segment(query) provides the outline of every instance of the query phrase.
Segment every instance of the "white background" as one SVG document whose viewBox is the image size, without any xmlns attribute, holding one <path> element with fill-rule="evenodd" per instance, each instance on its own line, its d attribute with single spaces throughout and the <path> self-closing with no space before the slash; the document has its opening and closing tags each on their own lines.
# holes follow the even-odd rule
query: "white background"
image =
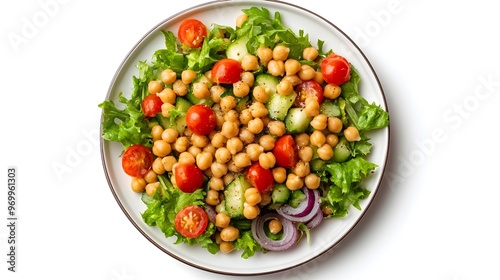
<svg viewBox="0 0 500 280">
<path fill-rule="evenodd" d="M 391 114 L 391 149 L 386 178 L 369 211 L 346 239 L 330 252 L 308 264 L 286 272 L 272 275 L 274 279 L 432 279 L 440 280 L 500 279 L 498 268 L 500 245 L 499 211 L 497 205 L 500 192 L 497 180 L 499 151 L 497 138 L 500 83 L 498 27 L 500 23 L 496 2 L 487 0 L 465 1 L 394 0 L 330 1 L 327 9 L 322 2 L 294 0 L 290 2 L 304 7 L 330 20 L 357 42 L 373 65 L 383 85 Z M 97 106 L 103 99 L 116 69 L 134 44 L 156 24 L 175 13 L 204 2 L 195 0 L 169 1 L 148 0 L 126 1 L 27 0 L 23 1 L 2 1 L 0 5 L 1 89 L 1 144 L 0 217 L 5 217 L 0 227 L 0 279 L 168 279 L 175 273 L 181 279 L 227 279 L 231 278 L 201 271 L 174 260 L 146 240 L 132 225 L 118 207 L 109 189 L 102 169 L 98 141 L 100 111 Z M 7 272 L 7 166 L 18 167 L 18 273 Z M 56 172 L 53 165 L 66 165 L 65 172 Z M 52 3 L 51 9 L 44 8 L 43 3 Z M 27 32 L 26 25 L 37 24 Z"/>
</svg>

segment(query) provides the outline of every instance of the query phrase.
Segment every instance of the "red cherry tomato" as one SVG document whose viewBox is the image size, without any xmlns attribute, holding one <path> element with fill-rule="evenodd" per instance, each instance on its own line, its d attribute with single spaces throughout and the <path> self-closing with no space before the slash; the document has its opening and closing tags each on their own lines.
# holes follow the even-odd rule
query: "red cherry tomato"
<svg viewBox="0 0 500 280">
<path fill-rule="evenodd" d="M 274 182 L 274 178 L 272 173 L 270 169 L 263 168 L 257 161 L 246 171 L 246 178 L 251 185 L 256 188 L 259 192 L 263 194 L 271 192 L 273 188 Z"/>
<path fill-rule="evenodd" d="M 206 27 L 201 21 L 194 19 L 187 19 L 180 24 L 178 31 L 178 37 L 180 42 L 185 45 L 191 48 L 198 48 L 202 46 L 205 37 L 207 37 L 208 32 Z"/>
<path fill-rule="evenodd" d="M 241 63 L 233 59 L 225 58 L 216 62 L 213 67 L 211 72 L 213 81 L 218 84 L 232 84 L 237 82 L 240 80 L 240 76 L 242 71 Z"/>
<path fill-rule="evenodd" d="M 284 135 L 277 140 L 273 149 L 273 153 L 276 159 L 276 166 L 287 168 L 292 168 L 296 165 L 299 160 L 298 151 L 298 147 L 294 139 L 291 135 Z"/>
<path fill-rule="evenodd" d="M 180 210 L 176 215 L 174 222 L 174 226 L 177 231 L 178 232 L 185 237 L 190 238 L 195 238 L 201 235 L 206 229 L 208 225 L 208 216 L 204 210 L 204 209 L 199 206 L 195 205 L 189 205 Z"/>
<path fill-rule="evenodd" d="M 348 61 L 343 57 L 335 54 L 331 54 L 324 59 L 321 63 L 321 70 L 323 78 L 326 82 L 331 84 L 340 85 L 346 82 L 350 79 L 350 65 Z"/>
<path fill-rule="evenodd" d="M 194 133 L 198 135 L 206 135 L 213 131 L 217 124 L 216 116 L 212 109 L 206 105 L 202 104 L 196 104 L 198 105 L 191 106 L 188 110 L 186 114 L 186 124 L 189 129 Z"/>
<path fill-rule="evenodd" d="M 150 169 L 152 165 L 153 161 L 153 155 L 151 149 L 142 145 L 132 145 L 123 153 L 122 158 L 122 167 L 125 173 L 133 177 L 141 177 L 145 175 Z"/>
<path fill-rule="evenodd" d="M 305 107 L 305 100 L 309 97 L 317 97 L 318 102 L 321 104 L 324 98 L 323 87 L 317 82 L 313 80 L 309 80 L 303 82 L 296 86 L 295 90 L 298 94 L 293 106 L 303 108 Z"/>
<path fill-rule="evenodd" d="M 141 103 L 143 112 L 146 117 L 155 117 L 157 113 L 161 113 L 162 112 L 161 107 L 163 103 L 163 101 L 157 95 L 151 94 L 150 94 L 143 99 L 142 104 Z"/>
<path fill-rule="evenodd" d="M 202 171 L 193 163 L 184 163 L 182 164 L 176 164 L 173 169 L 173 173 L 175 177 L 175 182 L 180 190 L 186 193 L 191 193 L 202 187 L 204 179 Z"/>
</svg>

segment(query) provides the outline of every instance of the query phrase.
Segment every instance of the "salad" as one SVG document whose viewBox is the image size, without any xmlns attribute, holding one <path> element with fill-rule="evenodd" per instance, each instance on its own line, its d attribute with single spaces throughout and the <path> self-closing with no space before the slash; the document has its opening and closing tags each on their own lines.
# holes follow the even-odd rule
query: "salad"
<svg viewBox="0 0 500 280">
<path fill-rule="evenodd" d="M 102 137 L 108 141 L 119 142 L 123 147 L 121 158 L 123 170 L 131 179 L 130 187 L 146 205 L 141 219 L 148 225 L 158 227 L 166 237 L 176 237 L 176 244 L 183 243 L 200 246 L 212 253 L 240 252 L 242 258 L 248 258 L 259 252 L 288 250 L 303 239 L 314 238 L 314 228 L 326 220 L 345 217 L 352 207 L 360 209 L 359 202 L 371 194 L 362 184 L 363 179 L 376 169 L 378 165 L 365 159 L 372 147 L 367 132 L 389 126 L 389 114 L 380 105 L 366 101 L 357 91 L 362 80 L 355 68 L 346 58 L 330 49 L 323 50 L 324 42 L 320 40 L 314 46 L 304 31 L 295 32 L 283 25 L 279 11 L 272 14 L 265 8 L 249 7 L 239 16 L 234 27 L 213 23 L 209 25 L 193 18 L 183 20 L 175 34 L 164 29 L 165 47 L 156 51 L 150 61 L 140 61 L 137 66 L 139 74 L 132 77 L 134 87 L 129 97 L 120 92 L 118 105 L 111 99 L 98 104 L 102 111 Z"/>
</svg>

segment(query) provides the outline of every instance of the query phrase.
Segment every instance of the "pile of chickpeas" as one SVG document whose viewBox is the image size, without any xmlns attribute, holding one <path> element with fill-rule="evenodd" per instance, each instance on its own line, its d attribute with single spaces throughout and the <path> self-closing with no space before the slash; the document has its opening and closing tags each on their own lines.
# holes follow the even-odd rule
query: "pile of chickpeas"
<svg viewBox="0 0 500 280">
<path fill-rule="evenodd" d="M 343 130 L 343 122 L 338 118 L 320 114 L 318 101 L 314 96 L 304 100 L 306 114 L 312 118 L 310 125 L 315 129 L 311 134 L 303 133 L 294 136 L 300 160 L 295 167 L 290 170 L 275 166 L 276 158 L 272 152 L 277 138 L 286 134 L 285 124 L 281 121 L 270 119 L 265 104 L 269 97 L 269 89 L 259 86 L 254 86 L 254 72 L 261 65 L 267 66 L 267 73 L 280 78 L 276 93 L 283 95 L 291 94 L 295 86 L 310 79 L 324 85 L 321 73 L 310 66 L 288 57 L 289 49 L 283 46 L 277 46 L 273 49 L 261 46 L 255 55 L 247 54 L 241 59 L 242 72 L 240 80 L 232 85 L 234 96 L 229 95 L 221 97 L 227 88 L 214 83 L 210 87 L 204 82 L 192 83 L 198 74 L 192 70 L 184 70 L 179 79 L 172 69 L 163 70 L 159 80 L 151 80 L 148 85 L 148 93 L 158 95 L 163 102 L 162 115 L 169 119 L 169 110 L 175 107 L 176 98 L 186 96 L 191 85 L 193 95 L 200 99 L 210 97 L 214 102 L 212 108 L 216 115 L 217 127 L 207 135 L 196 135 L 187 128 L 181 135 L 175 128 L 164 128 L 160 125 L 155 125 L 151 131 L 153 142 L 152 152 L 156 156 L 151 169 L 143 178 L 132 178 L 131 187 L 136 192 L 145 192 L 151 197 L 160 185 L 157 176 L 172 171 L 175 164 L 195 163 L 209 177 L 206 204 L 216 207 L 215 223 L 218 229 L 215 239 L 222 252 L 229 252 L 234 249 L 231 243 L 239 237 L 238 229 L 230 225 L 231 218 L 221 210 L 224 199 L 223 191 L 230 182 L 254 162 L 258 162 L 263 167 L 271 170 L 276 183 L 284 183 L 291 190 L 297 190 L 305 186 L 313 190 L 320 186 L 320 178 L 310 170 L 310 162 L 313 157 L 313 145 L 317 148 L 317 156 L 325 161 L 333 158 L 333 148 L 339 141 L 337 134 L 343 132 L 348 141 L 356 141 L 360 139 L 359 133 L 355 127 L 349 127 Z M 260 209 L 271 202 L 270 194 L 262 194 L 254 187 L 246 189 L 244 215 L 247 219 L 255 219 L 260 213 Z M 336 99 L 340 94 L 342 89 L 338 85 L 328 84 L 324 86 L 324 96 L 328 99 Z M 312 61 L 318 59 L 318 50 L 312 46 L 303 50 L 303 59 Z M 240 111 L 236 111 L 237 99 L 251 94 L 252 104 Z M 282 225 L 277 219 L 269 223 L 269 230 L 276 234 L 282 230 Z M 211 71 L 203 74 L 211 81 Z"/>
</svg>

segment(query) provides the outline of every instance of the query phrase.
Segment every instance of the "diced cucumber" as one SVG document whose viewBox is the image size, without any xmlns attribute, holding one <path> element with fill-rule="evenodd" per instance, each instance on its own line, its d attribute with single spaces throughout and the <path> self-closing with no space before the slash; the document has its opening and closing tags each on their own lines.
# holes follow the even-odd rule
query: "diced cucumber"
<svg viewBox="0 0 500 280">
<path fill-rule="evenodd" d="M 290 133 L 302 133 L 306 131 L 307 130 L 312 119 L 313 118 L 306 115 L 304 108 L 291 108 L 286 116 L 285 121 L 285 127 L 287 132 Z"/>
<path fill-rule="evenodd" d="M 343 137 L 341 138 L 340 138 L 338 143 L 333 148 L 334 153 L 333 158 L 332 158 L 334 162 L 340 162 L 338 163 L 344 162 L 350 159 L 351 155 L 351 151 L 349 146 L 349 142 Z"/>
<path fill-rule="evenodd" d="M 245 179 L 244 175 L 239 175 L 231 182 L 229 184 L 224 191 L 225 201 L 225 209 L 228 215 L 232 218 L 244 218 L 243 212 L 244 208 L 244 204 L 246 200 L 244 194 L 247 189 L 252 187 L 250 183 Z"/>
<path fill-rule="evenodd" d="M 276 93 L 277 93 L 277 86 L 279 82 L 278 78 L 270 74 L 260 74 L 256 76 L 254 84 L 255 86 L 259 86 L 270 89 L 269 90 L 269 94 L 272 95 Z"/>
<path fill-rule="evenodd" d="M 175 105 L 178 110 L 182 112 L 186 113 L 188 110 L 193 104 L 187 100 L 181 97 L 177 97 L 176 99 L 176 103 Z"/>
<path fill-rule="evenodd" d="M 239 113 L 248 107 L 248 103 L 249 97 L 248 95 L 246 96 L 238 99 L 237 104 L 235 110 Z"/>
<path fill-rule="evenodd" d="M 290 197 L 291 193 L 291 190 L 284 184 L 276 184 L 273 189 L 272 193 L 271 194 L 272 202 L 275 204 L 283 204 L 287 202 Z"/>
<path fill-rule="evenodd" d="M 310 168 L 312 172 L 322 171 L 325 167 L 326 165 L 325 161 L 319 158 L 318 158 L 311 160 L 310 164 Z"/>
<path fill-rule="evenodd" d="M 320 113 L 325 115 L 328 117 L 341 117 L 342 114 L 341 113 L 339 106 L 335 104 L 335 102 L 331 100 L 326 100 L 322 102 L 320 106 Z"/>
<path fill-rule="evenodd" d="M 305 199 L 306 195 L 300 189 L 298 190 L 291 191 L 291 195 L 289 200 L 288 205 L 295 208 Z"/>
<path fill-rule="evenodd" d="M 149 205 L 153 200 L 154 199 L 145 192 L 147 191 L 143 191 L 141 195 L 141 199 L 144 204 Z"/>
<path fill-rule="evenodd" d="M 193 81 L 187 94 L 186 97 L 192 104 L 204 104 L 211 107 L 214 103 L 214 102 L 211 96 L 209 96 L 206 98 L 201 99 L 197 97 L 193 94 L 193 87 L 195 83 L 197 83 L 202 82 L 206 84 L 209 89 L 212 87 L 213 83 L 210 79 L 203 74 L 199 74 Z"/>
<path fill-rule="evenodd" d="M 249 38 L 245 36 L 246 37 L 243 37 L 239 38 L 229 45 L 226 51 L 226 56 L 231 59 L 233 59 L 241 62 L 242 59 L 248 52 L 246 45 L 249 40 Z"/>
</svg>

